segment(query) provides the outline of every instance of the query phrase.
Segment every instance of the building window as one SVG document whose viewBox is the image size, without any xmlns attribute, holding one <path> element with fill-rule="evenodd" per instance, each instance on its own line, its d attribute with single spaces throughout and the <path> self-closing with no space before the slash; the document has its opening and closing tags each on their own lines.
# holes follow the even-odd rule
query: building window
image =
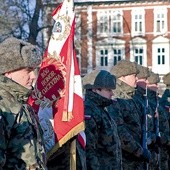
<svg viewBox="0 0 170 170">
<path fill-rule="evenodd" d="M 135 16 L 135 32 L 142 32 L 142 15 L 140 14 L 136 15 Z"/>
<path fill-rule="evenodd" d="M 165 63 L 165 48 L 158 48 L 157 53 L 158 54 L 157 59 L 158 65 L 164 65 Z"/>
<path fill-rule="evenodd" d="M 81 68 L 81 57 L 80 48 L 76 48 L 76 57 L 79 68 Z"/>
<path fill-rule="evenodd" d="M 164 14 L 160 15 L 161 14 L 157 14 L 156 27 L 156 31 L 158 32 L 162 32 L 160 31 L 165 29 L 165 23 L 164 18 L 165 18 Z"/>
<path fill-rule="evenodd" d="M 147 52 L 147 42 L 144 38 L 138 37 L 134 38 L 131 42 L 130 40 L 130 60 L 133 61 L 134 61 L 141 65 L 146 66 L 147 66 L 147 62 L 148 64 L 147 59 L 148 59 Z"/>
<path fill-rule="evenodd" d="M 75 18 L 76 16 L 75 23 L 76 21 L 75 28 L 76 26 L 75 31 L 75 35 L 79 40 L 81 36 L 81 17 L 80 13 L 76 13 Z"/>
<path fill-rule="evenodd" d="M 134 53 L 134 58 L 135 62 L 136 62 L 141 65 L 143 65 L 143 52 L 144 52 L 143 48 L 135 48 Z"/>
<path fill-rule="evenodd" d="M 114 13 L 113 14 L 111 20 L 112 22 L 111 23 L 112 31 L 111 29 L 112 33 L 116 34 L 114 33 L 121 33 L 122 31 L 122 26 L 123 28 L 122 23 L 122 17 L 120 13 L 116 12 Z"/>
<path fill-rule="evenodd" d="M 107 13 L 104 13 L 103 16 L 100 16 L 99 21 L 99 32 L 102 33 L 108 33 L 109 25 L 109 21 L 108 23 L 109 17 L 108 18 Z"/>
<path fill-rule="evenodd" d="M 118 61 L 120 61 L 122 58 L 122 50 L 120 49 L 113 49 L 113 65 L 116 65 Z"/>
<path fill-rule="evenodd" d="M 162 36 L 159 36 L 153 40 L 152 43 L 152 71 L 157 73 L 161 75 L 163 75 L 169 72 L 170 68 L 170 64 L 169 66 L 170 60 L 169 56 L 170 52 L 170 48 L 169 39 Z"/>
<path fill-rule="evenodd" d="M 145 32 L 145 13 L 144 9 L 140 9 L 142 8 L 138 9 L 132 10 L 132 34 L 135 35 L 143 35 Z"/>
<path fill-rule="evenodd" d="M 162 8 L 155 8 L 154 11 L 154 29 L 156 34 L 158 34 L 165 33 L 167 30 L 167 9 L 164 7 L 160 7 Z"/>
<path fill-rule="evenodd" d="M 104 50 L 100 50 L 100 66 L 108 66 L 108 50 L 106 49 Z"/>
<path fill-rule="evenodd" d="M 123 20 L 122 13 L 121 11 L 110 10 L 100 11 L 102 10 L 98 11 L 97 17 L 98 23 L 98 34 L 116 34 L 120 35 L 120 33 L 122 33 L 123 24 Z"/>
</svg>

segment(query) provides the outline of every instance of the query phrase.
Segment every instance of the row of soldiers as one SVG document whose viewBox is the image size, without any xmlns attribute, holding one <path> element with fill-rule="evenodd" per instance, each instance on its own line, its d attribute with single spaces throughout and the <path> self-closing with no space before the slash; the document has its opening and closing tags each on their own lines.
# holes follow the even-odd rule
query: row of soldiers
<svg viewBox="0 0 170 170">
<path fill-rule="evenodd" d="M 169 170 L 170 130 L 169 132 L 170 116 L 169 112 L 170 102 L 170 73 L 164 76 L 163 81 L 166 86 L 166 89 L 161 97 L 158 94 L 158 83 L 160 82 L 159 75 L 154 73 L 147 68 L 127 60 L 121 60 L 109 72 L 105 70 L 95 70 L 88 74 L 83 79 L 83 86 L 85 90 L 85 99 L 84 103 L 85 115 L 85 124 L 86 146 L 84 150 L 77 139 L 77 168 L 72 169 L 89 170 L 135 170 L 156 169 Z M 41 128 L 36 115 L 32 108 L 27 104 L 27 100 L 32 88 L 33 82 L 36 80 L 35 69 L 41 62 L 41 56 L 38 49 L 31 44 L 15 38 L 9 38 L 0 44 L 1 67 L 0 72 L 0 170 L 15 169 L 42 169 L 55 170 L 57 169 L 70 170 L 70 145 L 73 139 L 70 140 L 60 148 L 47 160 Z"/>
<path fill-rule="evenodd" d="M 121 60 L 108 72 L 104 70 L 95 70 L 88 74 L 83 79 L 83 86 L 85 90 L 85 113 L 88 118 L 86 121 L 85 135 L 86 134 L 87 141 L 85 153 L 86 157 L 86 168 L 78 168 L 81 169 L 91 169 L 122 170 L 120 169 L 129 170 L 142 170 L 147 169 L 154 170 L 156 169 L 169 170 L 169 162 L 170 130 L 169 126 L 170 116 L 169 109 L 170 103 L 169 99 L 170 95 L 169 87 L 170 83 L 170 73 L 164 76 L 163 80 L 166 86 L 166 89 L 161 97 L 158 92 L 158 84 L 160 81 L 159 75 L 149 70 L 149 68 L 139 65 L 135 62 L 131 62 L 127 60 Z"/>
</svg>

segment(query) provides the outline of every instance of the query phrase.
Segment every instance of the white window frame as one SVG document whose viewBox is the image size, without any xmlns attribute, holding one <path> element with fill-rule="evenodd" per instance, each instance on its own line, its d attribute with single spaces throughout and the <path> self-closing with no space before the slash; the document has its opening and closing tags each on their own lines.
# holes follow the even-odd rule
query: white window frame
<svg viewBox="0 0 170 170">
<path fill-rule="evenodd" d="M 104 49 L 100 49 L 100 57 L 99 55 L 100 59 L 99 58 L 100 62 L 100 65 L 98 66 L 103 67 L 107 67 L 108 65 L 108 53 L 109 53 L 107 48 L 102 48 Z M 102 53 L 104 54 L 101 54 Z"/>
<path fill-rule="evenodd" d="M 124 51 L 125 50 L 119 47 L 114 47 L 116 48 L 113 48 L 113 65 L 116 65 L 118 61 L 122 60 L 123 59 L 125 58 L 123 56 L 125 55 L 123 55 Z M 116 55 L 114 52 L 114 51 L 116 51 Z M 116 58 L 116 63 L 115 61 Z M 120 50 L 120 54 L 119 52 Z"/>
<path fill-rule="evenodd" d="M 130 50 L 131 48 L 130 53 L 130 59 L 131 61 L 135 61 L 135 54 L 136 56 L 135 51 L 137 49 L 143 49 L 142 58 L 142 65 L 146 67 L 147 67 L 147 46 L 146 42 L 147 43 L 145 39 L 138 37 L 136 38 L 135 38 L 131 41 L 130 42 Z M 140 64 L 139 62 L 138 64 Z"/>
<path fill-rule="evenodd" d="M 132 9 L 131 15 L 132 21 L 131 26 L 132 24 L 132 35 L 135 36 L 140 35 L 144 36 L 145 34 L 145 10 L 142 8 L 134 8 L 136 9 Z M 137 30 L 134 29 L 137 28 Z"/>
<path fill-rule="evenodd" d="M 167 7 L 155 7 L 154 10 L 154 35 L 157 35 L 166 34 L 168 30 L 168 26 L 167 19 L 168 21 L 167 16 Z M 157 23 L 159 19 L 160 23 L 160 27 L 159 29 L 161 30 L 158 30 Z M 164 24 L 164 29 L 163 26 L 163 22 Z M 161 17 L 165 16 L 164 17 L 164 18 Z"/>
<path fill-rule="evenodd" d="M 97 29 L 97 34 L 107 34 L 105 35 L 109 34 L 109 21 L 108 23 L 109 19 L 109 16 L 108 11 L 104 10 L 101 10 L 97 12 L 97 26 L 98 24 Z M 104 27 L 101 26 L 102 24 L 103 26 Z"/>
<path fill-rule="evenodd" d="M 170 64 L 170 57 L 169 59 L 170 53 L 170 40 L 164 37 L 160 36 L 156 38 L 152 41 L 152 71 L 157 73 L 160 74 L 165 74 L 169 72 L 170 71 L 170 67 L 169 62 Z M 163 49 L 165 50 L 164 54 L 165 58 L 165 63 L 159 64 L 158 62 L 158 58 L 159 54 L 161 56 L 163 55 L 163 53 L 159 53 L 158 50 L 159 49 Z"/>
<path fill-rule="evenodd" d="M 104 69 L 109 71 L 113 66 L 113 49 L 119 49 L 123 52 L 122 53 L 121 59 L 125 59 L 125 41 L 123 40 L 118 39 L 114 38 L 107 38 L 101 41 L 98 41 L 96 44 L 96 68 L 99 69 Z M 108 66 L 100 66 L 100 50 L 102 50 L 103 49 L 107 49 L 108 51 Z"/>
<path fill-rule="evenodd" d="M 110 31 L 111 29 L 111 34 L 119 36 L 123 34 L 123 12 L 119 10 L 115 11 L 116 10 L 112 10 L 111 15 L 111 25 L 110 23 L 111 26 Z M 116 26 L 116 30 L 114 32 L 114 24 Z"/>
<path fill-rule="evenodd" d="M 110 9 L 106 10 L 103 10 L 99 9 L 101 10 L 97 10 L 97 35 L 104 36 L 114 36 L 114 35 L 118 36 L 122 36 L 123 34 L 123 12 L 120 10 Z M 113 29 L 113 24 L 117 24 L 119 23 L 120 28 L 120 32 L 114 32 Z M 118 17 L 118 20 L 116 21 L 114 21 L 114 17 Z M 103 25 L 103 29 L 101 31 L 101 25 Z"/>
<path fill-rule="evenodd" d="M 144 55 L 144 51 L 143 46 L 137 46 L 139 47 L 135 47 L 134 52 L 134 61 L 141 65 L 143 65 Z M 139 52 L 142 50 L 142 53 Z M 138 52 L 139 53 L 136 52 L 137 50 Z M 136 59 L 137 57 L 137 61 Z"/>
</svg>

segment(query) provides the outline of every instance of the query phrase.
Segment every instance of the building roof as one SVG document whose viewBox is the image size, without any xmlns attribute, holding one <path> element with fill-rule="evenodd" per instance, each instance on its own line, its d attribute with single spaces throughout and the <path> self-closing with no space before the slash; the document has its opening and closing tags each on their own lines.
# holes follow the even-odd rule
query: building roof
<svg viewBox="0 0 170 170">
<path fill-rule="evenodd" d="M 115 2 L 119 3 L 120 1 L 120 3 L 125 2 L 157 2 L 155 1 L 160 2 L 169 2 L 170 0 L 74 0 L 74 3 L 77 4 L 88 4 L 103 3 L 115 3 Z"/>
<path fill-rule="evenodd" d="M 130 2 L 141 1 L 139 0 L 74 0 L 74 3 L 78 3 L 76 4 L 83 3 L 104 3 L 111 2 L 109 3 L 116 2 Z"/>
</svg>

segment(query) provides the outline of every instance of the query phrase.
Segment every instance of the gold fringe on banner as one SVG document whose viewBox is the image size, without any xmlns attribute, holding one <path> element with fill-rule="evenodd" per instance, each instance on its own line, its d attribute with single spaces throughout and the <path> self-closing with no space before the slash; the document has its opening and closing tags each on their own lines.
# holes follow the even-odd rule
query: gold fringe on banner
<svg viewBox="0 0 170 170">
<path fill-rule="evenodd" d="M 51 157 L 58 149 L 58 148 L 62 147 L 63 143 L 64 144 L 73 137 L 77 135 L 79 135 L 77 134 L 85 129 L 85 125 L 84 121 L 80 123 L 71 129 L 63 138 L 58 141 L 55 145 L 47 154 L 47 159 L 50 159 L 50 155 Z"/>
</svg>

